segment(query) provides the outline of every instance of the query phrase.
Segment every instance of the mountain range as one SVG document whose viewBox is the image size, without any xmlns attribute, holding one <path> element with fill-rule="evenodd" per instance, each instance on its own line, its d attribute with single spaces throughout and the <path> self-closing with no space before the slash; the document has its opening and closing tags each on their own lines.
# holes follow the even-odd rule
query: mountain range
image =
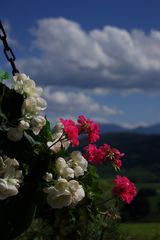
<svg viewBox="0 0 160 240">
<path fill-rule="evenodd" d="M 160 123 L 158 123 L 153 125 L 145 126 L 139 126 L 132 129 L 125 127 L 124 127 L 120 125 L 108 123 L 109 124 L 100 124 L 100 130 L 102 134 L 107 133 L 115 133 L 128 132 L 132 133 L 145 134 L 149 135 L 151 134 L 160 135 Z"/>
</svg>

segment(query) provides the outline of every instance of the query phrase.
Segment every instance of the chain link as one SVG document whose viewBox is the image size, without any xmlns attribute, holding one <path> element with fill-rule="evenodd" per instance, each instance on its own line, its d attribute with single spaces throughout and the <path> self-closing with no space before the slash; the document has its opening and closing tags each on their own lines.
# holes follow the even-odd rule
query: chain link
<svg viewBox="0 0 160 240">
<path fill-rule="evenodd" d="M 15 73 L 19 73 L 18 69 L 16 67 L 15 62 L 16 58 L 12 50 L 8 44 L 7 40 L 7 36 L 1 21 L 0 22 L 0 39 L 2 42 L 4 47 L 3 51 L 6 58 L 11 65 L 12 69 L 12 74 L 15 75 Z"/>
</svg>

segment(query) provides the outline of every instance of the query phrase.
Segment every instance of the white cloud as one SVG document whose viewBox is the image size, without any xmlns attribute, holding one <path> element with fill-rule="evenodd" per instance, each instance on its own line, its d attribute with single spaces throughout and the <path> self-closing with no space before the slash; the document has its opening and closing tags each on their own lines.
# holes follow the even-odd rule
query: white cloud
<svg viewBox="0 0 160 240">
<path fill-rule="evenodd" d="M 123 112 L 115 107 L 109 107 L 105 105 L 99 103 L 94 100 L 91 96 L 87 95 L 84 93 L 79 91 L 79 92 L 68 91 L 68 92 L 60 90 L 54 90 L 54 88 L 50 86 L 48 86 L 44 88 L 44 96 L 48 103 L 47 115 L 48 115 L 54 120 L 60 117 L 69 117 L 76 118 L 80 115 L 85 115 L 99 122 L 107 122 L 109 116 L 123 114 Z"/>
<path fill-rule="evenodd" d="M 131 130 L 136 128 L 139 127 L 146 127 L 150 126 L 148 123 L 140 121 L 141 122 L 133 123 L 121 122 L 120 125 L 121 126 L 123 127 Z"/>
<path fill-rule="evenodd" d="M 19 62 L 19 68 L 28 73 L 43 84 L 52 85 L 74 86 L 84 88 L 103 88 L 120 90 L 129 89 L 136 89 L 152 91 L 157 90 L 160 86 L 160 31 L 153 30 L 147 34 L 139 30 L 134 30 L 130 32 L 116 27 L 106 26 L 102 29 L 94 29 L 89 32 L 84 31 L 78 23 L 62 18 L 46 18 L 38 21 L 36 26 L 31 31 L 33 38 L 32 46 L 37 53 L 39 57 L 34 56 L 26 59 L 21 59 Z"/>
</svg>

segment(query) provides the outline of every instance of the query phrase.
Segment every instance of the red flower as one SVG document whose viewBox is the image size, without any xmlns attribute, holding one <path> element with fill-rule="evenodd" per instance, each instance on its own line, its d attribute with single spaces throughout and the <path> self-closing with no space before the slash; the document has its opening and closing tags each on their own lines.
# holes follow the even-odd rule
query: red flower
<svg viewBox="0 0 160 240">
<path fill-rule="evenodd" d="M 94 164 L 101 164 L 103 161 L 104 155 L 102 151 L 102 150 L 97 148 L 96 145 L 92 144 L 87 145 L 89 146 L 84 147 L 84 149 L 86 152 L 84 155 L 87 160 L 88 158 L 88 161 Z"/>
<path fill-rule="evenodd" d="M 98 124 L 93 122 L 92 120 L 88 119 L 87 120 L 84 116 L 80 115 L 82 116 L 79 116 L 78 121 L 78 125 L 77 125 L 79 132 L 79 134 L 83 133 L 87 133 L 88 135 L 88 139 L 89 143 L 93 143 L 97 141 L 99 138 L 99 126 Z"/>
<path fill-rule="evenodd" d="M 117 185 L 113 188 L 112 193 L 115 196 L 119 196 L 121 200 L 129 204 L 130 204 L 133 199 L 136 195 L 137 194 L 137 190 L 134 184 L 126 177 L 122 177 L 118 175 L 117 175 L 116 179 L 112 181 Z"/>
<path fill-rule="evenodd" d="M 114 165 L 118 168 L 121 168 L 122 166 L 122 162 L 120 158 L 124 156 L 124 153 L 120 153 L 120 151 L 119 150 L 115 148 L 111 148 L 108 144 L 105 144 L 99 148 L 103 151 L 105 157 L 104 162 L 107 161 L 111 161 L 113 164 Z"/>
<path fill-rule="evenodd" d="M 94 164 L 98 164 L 105 163 L 110 161 L 116 168 L 120 169 L 122 166 L 122 162 L 120 158 L 125 154 L 118 152 L 120 151 L 114 148 L 112 148 L 107 144 L 105 144 L 99 148 L 96 147 L 96 145 L 90 144 L 84 148 L 85 152 L 85 158 L 89 160 L 88 161 Z"/>
<path fill-rule="evenodd" d="M 119 169 L 122 167 L 122 161 L 119 159 L 115 159 L 113 164 Z"/>
<path fill-rule="evenodd" d="M 71 142 L 72 144 L 72 146 L 77 146 L 79 145 L 78 134 L 78 129 L 74 121 L 72 120 L 70 120 L 60 119 L 61 122 L 64 126 L 64 131 L 67 136 Z"/>
</svg>

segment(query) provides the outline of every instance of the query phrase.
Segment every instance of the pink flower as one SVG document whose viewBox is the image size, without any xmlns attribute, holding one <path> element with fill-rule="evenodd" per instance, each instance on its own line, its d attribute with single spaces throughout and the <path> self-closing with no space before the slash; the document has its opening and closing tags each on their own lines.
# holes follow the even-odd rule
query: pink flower
<svg viewBox="0 0 160 240">
<path fill-rule="evenodd" d="M 69 120 L 61 119 L 60 120 L 64 127 L 64 131 L 67 136 L 71 142 L 72 144 L 72 146 L 77 146 L 79 145 L 78 134 L 78 129 L 76 125 L 73 120 Z"/>
<path fill-rule="evenodd" d="M 78 121 L 78 125 L 77 125 L 79 132 L 79 134 L 83 133 L 87 133 L 88 135 L 88 139 L 89 143 L 93 143 L 97 141 L 99 138 L 99 126 L 98 124 L 93 122 L 92 120 L 88 119 L 87 120 L 84 116 L 80 115 L 82 116 L 79 116 Z"/>
<path fill-rule="evenodd" d="M 84 155 L 87 160 L 93 164 L 101 164 L 103 161 L 104 155 L 102 151 L 102 150 L 97 148 L 96 145 L 92 144 L 89 144 L 89 145 L 84 148 L 84 149 L 86 152 Z"/>
<path fill-rule="evenodd" d="M 122 167 L 122 161 L 119 159 L 115 159 L 113 164 L 119 169 Z"/>
<path fill-rule="evenodd" d="M 119 196 L 121 200 L 129 204 L 130 204 L 133 199 L 136 195 L 137 194 L 137 190 L 135 186 L 128 178 L 124 176 L 125 177 L 122 177 L 118 175 L 117 175 L 116 179 L 112 181 L 117 185 L 113 188 L 112 193 L 115 196 Z"/>
<path fill-rule="evenodd" d="M 111 161 L 118 169 L 122 167 L 122 162 L 120 158 L 124 156 L 124 153 L 120 153 L 120 151 L 119 150 L 115 148 L 111 148 L 108 144 L 105 144 L 99 148 L 103 151 L 105 157 L 104 161 Z"/>
<path fill-rule="evenodd" d="M 120 158 L 125 154 L 118 152 L 120 151 L 114 148 L 112 148 L 107 144 L 105 144 L 99 148 L 96 147 L 96 145 L 90 144 L 84 148 L 85 152 L 86 152 L 85 155 L 86 159 L 88 159 L 88 161 L 94 164 L 98 164 L 105 163 L 110 161 L 116 168 L 120 169 L 122 166 L 122 162 Z"/>
<path fill-rule="evenodd" d="M 120 152 L 118 149 L 114 148 L 112 148 L 112 152 L 113 152 L 117 160 L 118 159 L 119 159 L 125 155 L 125 154 Z"/>
</svg>

